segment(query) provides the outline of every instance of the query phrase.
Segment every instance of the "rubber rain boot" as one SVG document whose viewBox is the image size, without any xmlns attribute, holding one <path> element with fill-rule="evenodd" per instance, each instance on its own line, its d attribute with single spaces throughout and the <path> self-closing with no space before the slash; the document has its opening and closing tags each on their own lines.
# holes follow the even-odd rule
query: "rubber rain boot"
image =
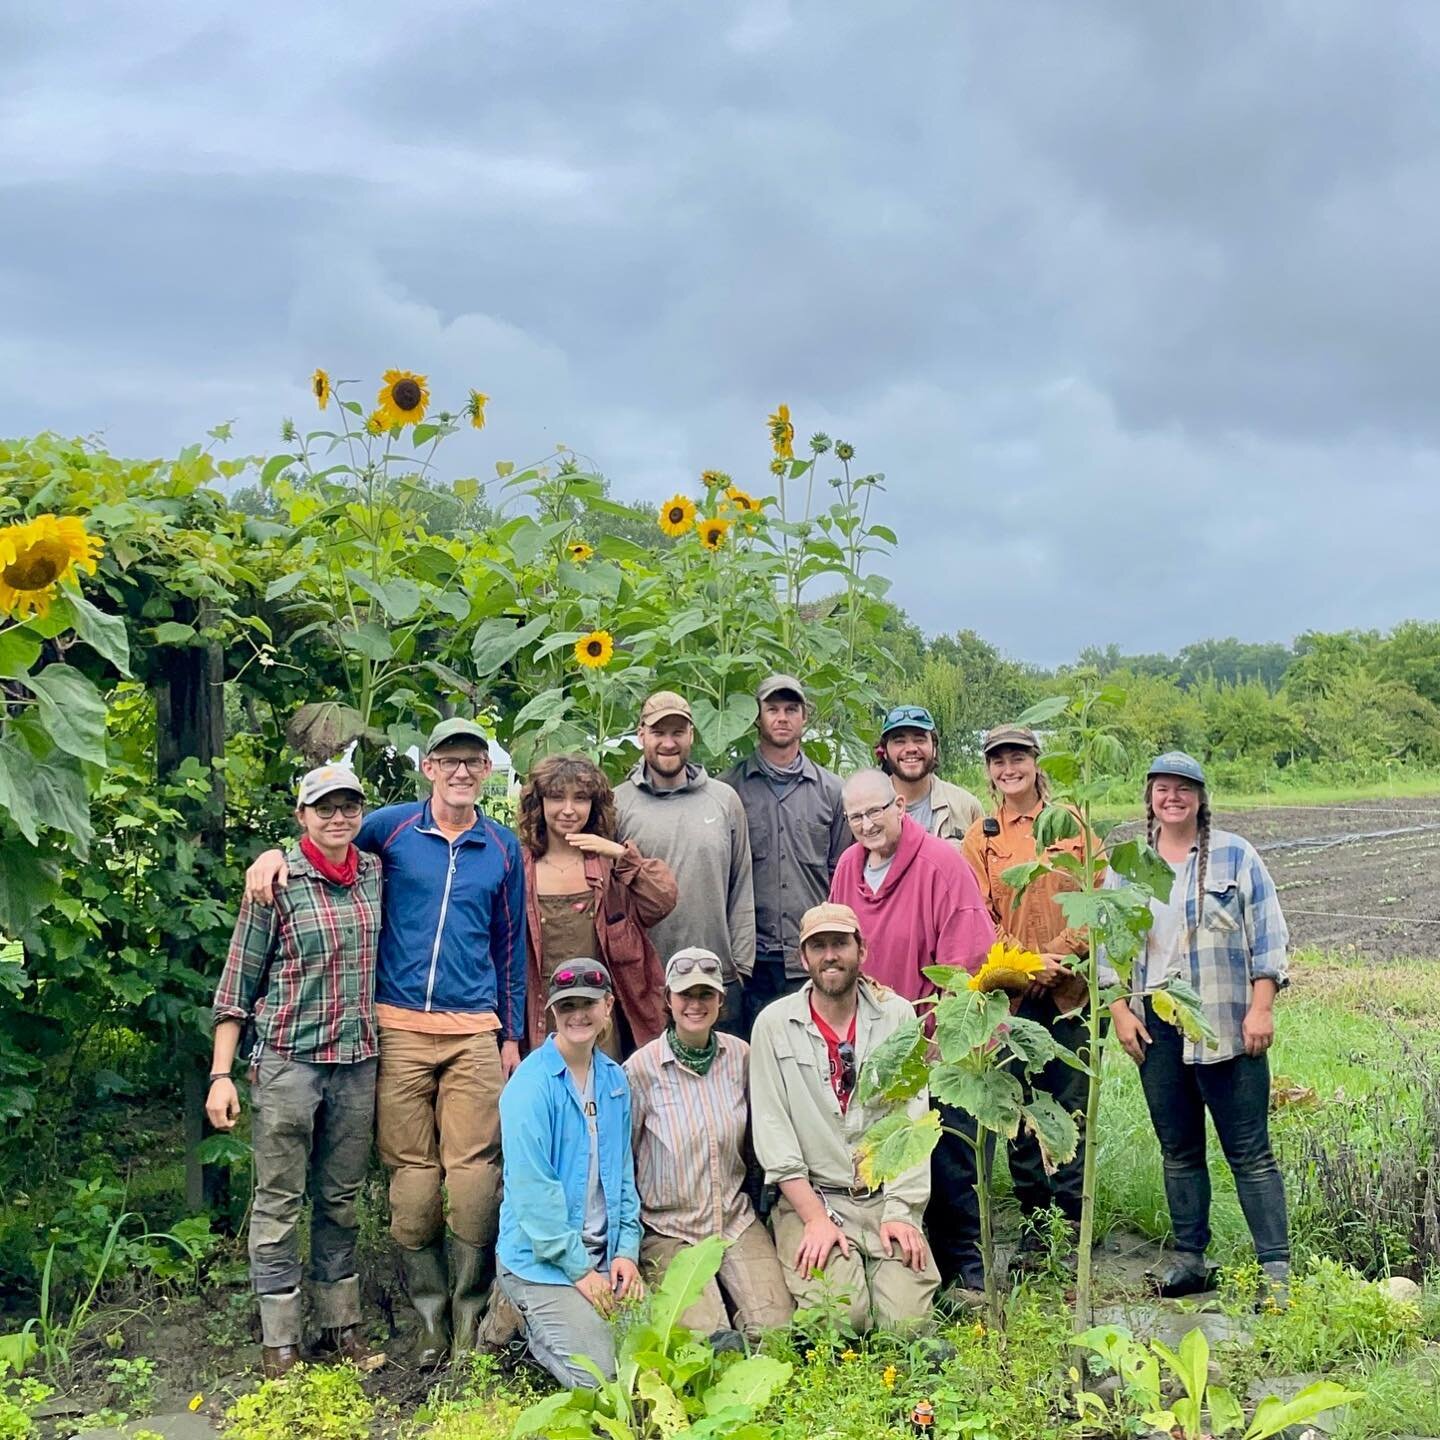
<svg viewBox="0 0 1440 1440">
<path fill-rule="evenodd" d="M 419 1250 L 401 1249 L 400 1254 L 408 1296 L 420 1322 L 420 1328 L 411 1357 L 412 1364 L 421 1369 L 433 1368 L 444 1362 L 448 1355 L 450 1342 L 448 1276 L 443 1244 L 439 1240 Z"/>
<path fill-rule="evenodd" d="M 451 1277 L 452 1359 L 476 1349 L 479 1328 L 486 1309 L 495 1275 L 494 1249 L 473 1245 L 452 1233 L 448 1237 Z"/>
</svg>

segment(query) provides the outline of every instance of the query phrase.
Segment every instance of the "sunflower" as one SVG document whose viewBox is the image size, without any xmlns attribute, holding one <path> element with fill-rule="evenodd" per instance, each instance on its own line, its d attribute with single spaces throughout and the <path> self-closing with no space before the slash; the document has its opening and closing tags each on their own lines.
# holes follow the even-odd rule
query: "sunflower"
<svg viewBox="0 0 1440 1440">
<path fill-rule="evenodd" d="M 429 394 L 426 377 L 408 371 L 390 370 L 385 373 L 382 386 L 377 397 L 377 414 L 381 416 L 387 428 L 417 423 L 422 420 L 429 402 Z"/>
<path fill-rule="evenodd" d="M 572 563 L 579 564 L 586 562 L 594 556 L 594 548 L 585 542 L 577 541 L 566 546 L 566 556 Z"/>
<path fill-rule="evenodd" d="M 330 378 L 325 370 L 318 367 L 314 372 L 311 382 L 312 390 L 319 410 L 324 411 L 327 407 L 332 391 Z"/>
<path fill-rule="evenodd" d="M 486 422 L 485 409 L 490 397 L 477 390 L 470 389 L 464 412 L 469 416 L 473 428 L 478 430 L 484 428 Z"/>
<path fill-rule="evenodd" d="M 743 489 L 732 485 L 725 492 L 727 499 L 734 508 L 744 513 L 754 513 L 760 510 L 760 502 Z"/>
<path fill-rule="evenodd" d="M 366 418 L 365 425 L 366 432 L 370 435 L 378 437 L 386 433 L 391 423 L 385 411 L 378 409 Z"/>
<path fill-rule="evenodd" d="M 729 473 L 713 470 L 704 470 L 700 477 L 701 483 L 711 489 L 719 489 L 727 487 L 732 483 Z"/>
<path fill-rule="evenodd" d="M 1023 992 L 1036 977 L 1044 973 L 1045 964 L 1039 955 L 1016 947 L 1009 947 L 997 940 L 989 951 L 982 967 L 968 980 L 969 990 L 987 993 L 1001 989 L 1013 994 Z"/>
<path fill-rule="evenodd" d="M 62 581 L 72 577 L 78 567 L 93 575 L 104 542 L 87 532 L 80 518 L 42 514 L 27 522 L 19 522 L 0 529 L 0 611 L 23 621 L 33 615 L 47 614 Z"/>
<path fill-rule="evenodd" d="M 770 463 L 770 469 L 773 474 L 777 476 L 782 476 L 786 474 L 789 467 L 787 463 L 784 459 L 778 456 Z"/>
<path fill-rule="evenodd" d="M 677 493 L 661 507 L 658 524 L 666 535 L 677 537 L 684 534 L 693 526 L 696 516 L 696 507 L 693 501 Z"/>
<path fill-rule="evenodd" d="M 723 544 L 731 522 L 719 517 L 698 521 L 701 545 L 706 549 L 713 552 L 718 550 Z"/>
<path fill-rule="evenodd" d="M 581 666 L 592 669 L 604 668 L 609 664 L 614 652 L 614 642 L 611 634 L 604 630 L 597 630 L 584 635 L 575 643 L 574 652 L 576 660 Z"/>
<path fill-rule="evenodd" d="M 768 418 L 768 424 L 776 457 L 787 460 L 793 459 L 793 446 L 795 431 L 791 419 L 788 405 L 780 404 Z"/>
</svg>

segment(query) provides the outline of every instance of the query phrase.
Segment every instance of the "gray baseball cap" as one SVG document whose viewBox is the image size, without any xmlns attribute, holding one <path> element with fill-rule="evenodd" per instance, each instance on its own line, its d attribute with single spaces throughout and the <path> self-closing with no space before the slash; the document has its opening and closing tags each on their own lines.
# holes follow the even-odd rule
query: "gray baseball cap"
<svg viewBox="0 0 1440 1440">
<path fill-rule="evenodd" d="M 1153 761 L 1147 772 L 1147 778 L 1163 775 L 1174 776 L 1187 779 L 1202 786 L 1207 785 L 1203 768 L 1200 763 L 1187 753 L 1182 751 L 1170 751 L 1162 754 Z"/>
<path fill-rule="evenodd" d="M 424 753 L 427 757 L 446 742 L 457 739 L 468 739 L 476 741 L 489 754 L 489 739 L 476 721 L 458 717 L 442 720 L 430 734 Z"/>
<path fill-rule="evenodd" d="M 364 798 L 364 785 L 351 768 L 341 765 L 329 764 L 312 769 L 302 777 L 297 790 L 297 804 L 303 806 L 312 805 L 325 796 L 338 791 L 352 791 Z"/>
<path fill-rule="evenodd" d="M 796 677 L 786 674 L 773 674 L 761 682 L 756 691 L 757 702 L 761 702 L 778 693 L 790 692 L 797 696 L 801 703 L 808 708 L 808 699 L 802 684 Z"/>
</svg>

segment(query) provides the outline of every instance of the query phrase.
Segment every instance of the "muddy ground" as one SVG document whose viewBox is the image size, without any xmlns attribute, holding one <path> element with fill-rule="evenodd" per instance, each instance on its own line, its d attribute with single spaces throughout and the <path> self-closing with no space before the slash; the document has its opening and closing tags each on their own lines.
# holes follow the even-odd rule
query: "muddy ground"
<svg viewBox="0 0 1440 1440">
<path fill-rule="evenodd" d="M 1440 797 L 1423 798 L 1354 800 L 1335 806 L 1273 807 L 1244 812 L 1218 810 L 1212 823 L 1242 835 L 1258 847 L 1277 884 L 1294 948 L 1314 947 L 1382 960 L 1398 957 L 1440 956 Z"/>
</svg>

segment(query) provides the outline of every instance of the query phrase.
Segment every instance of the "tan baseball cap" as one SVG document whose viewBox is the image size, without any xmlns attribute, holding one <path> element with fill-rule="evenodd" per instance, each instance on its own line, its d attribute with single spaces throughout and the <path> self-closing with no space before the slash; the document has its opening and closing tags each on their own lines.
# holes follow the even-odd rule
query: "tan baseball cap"
<svg viewBox="0 0 1440 1440">
<path fill-rule="evenodd" d="M 670 691 L 660 691 L 652 694 L 645 700 L 640 713 L 640 725 L 652 724 L 659 720 L 668 716 L 679 716 L 693 723 L 693 717 L 689 703 L 678 693 Z"/>
<path fill-rule="evenodd" d="M 723 995 L 725 991 L 722 962 L 716 953 L 702 947 L 685 947 L 671 956 L 665 971 L 665 986 L 668 991 L 679 992 L 700 987 L 707 987 Z"/>
<path fill-rule="evenodd" d="M 331 764 L 312 769 L 302 777 L 297 790 L 297 804 L 304 806 L 312 805 L 325 796 L 338 791 L 352 791 L 364 797 L 364 785 L 353 770 L 346 766 Z"/>
<path fill-rule="evenodd" d="M 813 935 L 821 933 L 836 933 L 861 934 L 858 918 L 851 907 L 840 903 L 826 902 L 807 910 L 802 918 L 799 939 L 801 945 Z"/>
<path fill-rule="evenodd" d="M 774 674 L 762 681 L 756 692 L 756 702 L 762 702 L 773 695 L 782 692 L 791 692 L 798 696 L 800 702 L 808 708 L 808 699 L 802 684 L 796 677 L 786 674 Z"/>
<path fill-rule="evenodd" d="M 982 751 L 987 755 L 993 750 L 1005 746 L 1012 746 L 1032 750 L 1038 754 L 1041 747 L 1037 736 L 1032 729 L 1016 725 L 1004 725 L 990 729 L 983 738 Z"/>
</svg>

